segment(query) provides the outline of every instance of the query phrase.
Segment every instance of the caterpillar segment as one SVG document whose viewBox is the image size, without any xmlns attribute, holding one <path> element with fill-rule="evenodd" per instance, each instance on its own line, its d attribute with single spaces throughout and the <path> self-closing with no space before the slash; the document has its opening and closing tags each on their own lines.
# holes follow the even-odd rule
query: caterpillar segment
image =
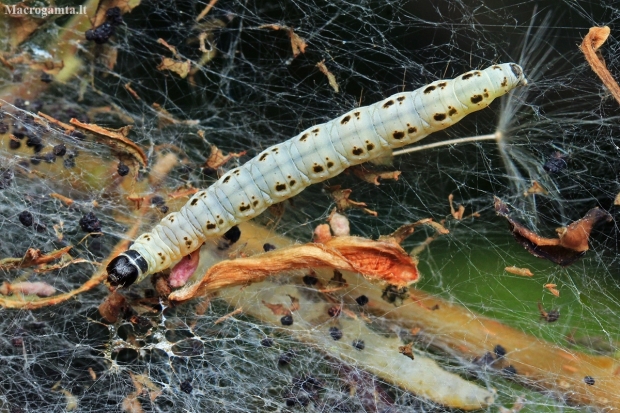
<svg viewBox="0 0 620 413">
<path fill-rule="evenodd" d="M 220 236 L 238 223 L 254 218 L 271 205 L 294 196 L 310 185 L 338 175 L 347 168 L 390 153 L 394 149 L 414 143 L 434 132 L 447 128 L 471 113 L 487 107 L 495 99 L 527 83 L 521 67 L 514 63 L 506 63 L 468 72 L 454 79 L 436 81 L 411 92 L 398 93 L 372 105 L 356 108 L 328 122 L 307 129 L 289 140 L 268 148 L 243 165 L 228 172 L 207 189 L 196 193 L 178 212 L 167 215 L 153 230 L 138 237 L 129 249 L 112 260 L 107 267 L 108 281 L 111 285 L 125 287 L 165 268 L 195 250 L 208 238 Z"/>
</svg>

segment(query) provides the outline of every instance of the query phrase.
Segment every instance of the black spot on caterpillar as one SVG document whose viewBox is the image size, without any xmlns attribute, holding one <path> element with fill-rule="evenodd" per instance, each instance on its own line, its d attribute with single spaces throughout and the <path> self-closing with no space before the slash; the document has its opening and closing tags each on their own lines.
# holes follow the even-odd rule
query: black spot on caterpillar
<svg viewBox="0 0 620 413">
<path fill-rule="evenodd" d="M 313 126 L 287 141 L 273 146 L 240 167 L 228 172 L 208 188 L 198 192 L 179 211 L 168 215 L 153 230 L 138 237 L 130 248 L 112 260 L 107 266 L 108 282 L 114 286 L 127 286 L 165 268 L 193 251 L 208 238 L 220 236 L 237 224 L 257 216 L 271 205 L 294 196 L 310 185 L 335 176 L 348 167 L 388 154 L 393 149 L 408 145 L 459 121 L 468 114 L 486 107 L 496 98 L 527 82 L 520 67 L 513 63 L 490 66 L 482 71 L 472 71 L 454 79 L 437 81 L 411 92 L 403 92 L 371 105 L 357 108 L 325 124 Z M 311 146 L 305 142 L 313 134 Z M 353 115 L 357 121 L 351 123 Z"/>
</svg>

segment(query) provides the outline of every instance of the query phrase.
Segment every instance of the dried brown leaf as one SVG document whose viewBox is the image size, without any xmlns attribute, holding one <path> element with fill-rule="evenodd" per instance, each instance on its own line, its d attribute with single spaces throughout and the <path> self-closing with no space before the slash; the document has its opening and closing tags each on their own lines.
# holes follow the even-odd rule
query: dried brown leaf
<svg viewBox="0 0 620 413">
<path fill-rule="evenodd" d="M 161 63 L 157 66 L 156 70 L 162 71 L 167 70 L 177 74 L 180 78 L 184 79 L 190 73 L 191 67 L 191 60 L 181 61 L 175 60 L 171 58 L 166 57 L 162 57 Z"/>
<path fill-rule="evenodd" d="M 19 268 L 25 268 L 47 263 L 57 259 L 68 253 L 73 247 L 72 246 L 68 246 L 61 249 L 55 250 L 47 254 L 42 254 L 40 250 L 32 248 L 28 248 L 23 258 L 7 258 L 0 260 L 0 269 L 7 270 Z"/>
<path fill-rule="evenodd" d="M 70 122 L 70 123 L 81 129 L 94 134 L 96 140 L 105 144 L 114 150 L 129 155 L 143 167 L 146 167 L 147 163 L 147 158 L 145 153 L 139 146 L 129 139 L 127 137 L 132 126 L 126 126 L 119 129 L 112 129 L 104 128 L 94 124 L 83 123 L 73 117 Z"/>
<path fill-rule="evenodd" d="M 324 244 L 307 244 L 278 249 L 252 257 L 223 261 L 214 265 L 207 271 L 199 282 L 194 283 L 172 293 L 169 298 L 174 301 L 184 301 L 227 286 L 244 284 L 261 280 L 270 275 L 302 268 L 330 267 L 335 269 L 358 272 L 369 278 L 398 286 L 407 286 L 419 280 L 416 262 L 397 244 L 392 242 L 374 241 L 357 237 L 334 237 Z"/>
<path fill-rule="evenodd" d="M 538 182 L 534 180 L 532 183 L 531 187 L 526 190 L 523 195 L 526 197 L 530 195 L 537 194 L 539 194 L 548 195 L 548 191 Z"/>
<path fill-rule="evenodd" d="M 526 228 L 521 224 L 512 219 L 508 214 L 509 210 L 506 204 L 496 197 L 495 200 L 495 209 L 497 214 L 508 220 L 510 228 L 517 242 L 533 255 L 540 258 L 545 258 L 561 266 L 567 266 L 572 264 L 579 258 L 584 255 L 589 248 L 588 242 L 590 234 L 594 226 L 599 223 L 605 221 L 611 221 L 612 218 L 610 214 L 599 208 L 594 208 L 587 212 L 585 216 L 565 227 L 558 229 L 558 238 L 545 238 Z"/>
<path fill-rule="evenodd" d="M 36 273 L 42 273 L 49 272 L 61 269 L 66 267 L 70 265 L 81 263 L 88 263 L 94 265 L 100 265 L 99 263 L 80 258 L 75 259 L 71 260 L 62 259 L 60 263 L 50 264 L 41 264 L 33 271 Z M 63 237 L 58 237 L 61 238 Z"/>
<path fill-rule="evenodd" d="M 160 388 L 154 383 L 151 380 L 148 375 L 142 374 L 134 374 L 130 372 L 129 374 L 136 389 L 136 396 L 142 393 L 142 391 L 146 390 L 148 394 L 151 401 L 154 401 L 162 392 Z"/>
<path fill-rule="evenodd" d="M 108 47 L 107 49 L 106 47 L 104 54 L 99 58 L 104 61 L 102 63 L 106 66 L 108 70 L 112 71 L 116 65 L 116 64 L 118 60 L 118 48 L 116 47 Z"/>
<path fill-rule="evenodd" d="M 274 30 L 282 30 L 287 32 L 291 41 L 291 46 L 294 58 L 298 56 L 299 54 L 304 53 L 307 46 L 305 40 L 295 33 L 293 29 L 287 26 L 280 25 L 274 24 L 260 25 L 258 29 L 264 29 L 266 28 Z"/>
<path fill-rule="evenodd" d="M 283 315 L 281 316 L 289 315 L 292 313 L 291 312 L 285 305 L 281 304 L 271 304 L 264 301 L 262 301 L 263 305 L 264 305 L 272 311 L 274 315 Z"/>
<path fill-rule="evenodd" d="M 363 202 L 359 202 L 349 199 L 352 192 L 352 189 L 341 189 L 341 185 L 337 185 L 328 188 L 336 204 L 336 206 L 339 211 L 343 211 L 350 208 L 360 208 L 366 213 L 370 215 L 377 216 L 377 212 L 371 210 L 366 208 L 367 204 Z"/>
<path fill-rule="evenodd" d="M 212 145 L 210 154 L 204 165 L 205 166 L 214 169 L 218 169 L 224 165 L 233 158 L 238 158 L 243 156 L 246 154 L 246 150 L 238 153 L 229 153 L 225 156 L 223 151 L 222 151 L 214 145 Z"/>
</svg>

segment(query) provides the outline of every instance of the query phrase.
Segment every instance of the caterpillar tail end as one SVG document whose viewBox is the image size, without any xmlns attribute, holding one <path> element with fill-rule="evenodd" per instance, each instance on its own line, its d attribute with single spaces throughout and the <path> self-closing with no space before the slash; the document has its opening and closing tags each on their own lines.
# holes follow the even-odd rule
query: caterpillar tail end
<svg viewBox="0 0 620 413">
<path fill-rule="evenodd" d="M 112 286 L 128 287 L 139 279 L 145 278 L 143 277 L 148 268 L 147 262 L 137 251 L 131 250 L 127 250 L 111 260 L 106 269 L 108 275 L 107 279 L 109 284 Z"/>
</svg>

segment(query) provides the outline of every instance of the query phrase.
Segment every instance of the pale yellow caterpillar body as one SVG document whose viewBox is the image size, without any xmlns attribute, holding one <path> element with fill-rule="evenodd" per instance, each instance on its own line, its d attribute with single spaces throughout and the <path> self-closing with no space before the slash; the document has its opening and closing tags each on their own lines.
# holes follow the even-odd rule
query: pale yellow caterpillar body
<svg viewBox="0 0 620 413">
<path fill-rule="evenodd" d="M 257 216 L 271 205 L 296 195 L 308 186 L 338 175 L 347 168 L 390 153 L 394 149 L 416 142 L 429 134 L 446 128 L 459 121 L 468 114 L 485 108 L 496 98 L 527 82 L 520 65 L 508 63 L 468 72 L 454 79 L 437 81 L 413 91 L 395 94 L 384 100 L 368 106 L 356 108 L 333 120 L 307 129 L 291 139 L 268 148 L 246 163 L 229 171 L 207 189 L 197 192 L 179 211 L 167 215 L 153 230 L 138 237 L 130 248 L 112 260 L 107 267 L 108 279 L 111 285 L 127 286 L 165 268 L 200 247 L 207 238 L 221 236 L 234 225 Z"/>
</svg>

